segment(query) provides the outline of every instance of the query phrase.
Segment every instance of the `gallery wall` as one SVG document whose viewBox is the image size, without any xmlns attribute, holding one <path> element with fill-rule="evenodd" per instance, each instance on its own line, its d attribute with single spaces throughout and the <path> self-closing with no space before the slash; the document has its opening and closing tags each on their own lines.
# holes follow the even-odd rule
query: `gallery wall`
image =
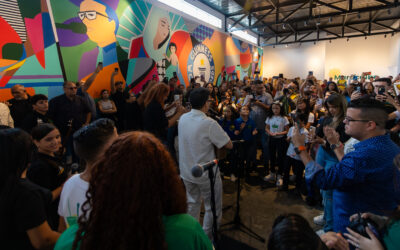
<svg viewBox="0 0 400 250">
<path fill-rule="evenodd" d="M 263 50 L 206 26 L 199 24 L 195 25 L 185 25 L 192 22 L 181 16 L 142 0 L 49 0 L 50 6 L 47 5 L 46 0 L 0 0 L 0 7 L 7 6 L 7 9 L 0 9 L 0 32 L 7 31 L 7 36 L 0 36 L 0 100 L 5 100 L 11 97 L 9 88 L 16 84 L 21 84 L 30 87 L 28 93 L 44 93 L 51 98 L 61 93 L 63 80 L 78 81 L 87 79 L 94 71 L 98 63 L 102 62 L 104 67 L 88 91 L 97 98 L 101 90 L 110 88 L 110 75 L 118 68 L 117 81 L 123 81 L 130 90 L 136 93 L 140 91 L 145 82 L 153 78 L 161 79 L 165 76 L 171 78 L 176 73 L 180 83 L 187 85 L 192 77 L 203 75 L 206 81 L 220 84 L 223 72 L 229 73 L 236 72 L 239 77 L 252 76 L 256 70 L 262 70 L 262 60 Z M 7 13 L 12 7 L 14 16 L 20 15 L 18 26 L 14 21 L 15 17 L 8 17 Z M 58 43 L 56 43 L 49 17 L 53 17 Z"/>
<path fill-rule="evenodd" d="M 318 79 L 326 79 L 329 77 L 336 77 L 340 75 L 350 76 L 351 74 L 355 74 L 359 75 L 363 72 L 371 72 L 372 75 L 386 76 L 391 75 L 395 75 L 399 73 L 400 59 L 400 35 L 391 36 L 389 33 L 386 38 L 382 35 L 377 36 L 363 37 L 347 39 L 338 39 L 330 41 L 317 42 L 315 45 L 313 43 L 297 44 L 292 44 L 288 46 L 278 46 L 274 49 L 272 46 L 264 47 L 264 72 L 263 77 L 271 77 L 283 73 L 289 78 L 291 78 L 299 76 L 303 78 L 308 74 L 308 71 L 313 71 Z"/>
</svg>

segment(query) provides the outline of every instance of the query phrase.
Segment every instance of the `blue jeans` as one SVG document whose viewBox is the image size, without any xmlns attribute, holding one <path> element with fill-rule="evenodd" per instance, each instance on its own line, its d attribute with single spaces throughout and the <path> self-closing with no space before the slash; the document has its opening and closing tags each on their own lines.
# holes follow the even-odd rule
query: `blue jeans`
<svg viewBox="0 0 400 250">
<path fill-rule="evenodd" d="M 325 232 L 332 231 L 333 231 L 333 197 L 332 192 L 334 190 L 321 190 L 322 196 L 323 196 L 324 214 L 324 218 L 326 222 L 323 228 Z M 326 170 L 327 170 L 337 163 L 338 163 L 338 161 L 336 157 L 334 157 L 328 153 L 326 151 L 321 145 L 319 148 L 316 156 L 316 160 L 317 164 L 321 165 Z"/>
</svg>

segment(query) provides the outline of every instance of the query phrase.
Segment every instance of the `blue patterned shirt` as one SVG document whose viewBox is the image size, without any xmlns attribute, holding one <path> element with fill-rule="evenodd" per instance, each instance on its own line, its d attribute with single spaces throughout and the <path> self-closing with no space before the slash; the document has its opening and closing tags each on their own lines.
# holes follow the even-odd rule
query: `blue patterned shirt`
<svg viewBox="0 0 400 250">
<path fill-rule="evenodd" d="M 306 167 L 306 179 L 308 183 L 312 182 L 322 189 L 326 190 L 333 189 L 333 201 L 334 231 L 339 232 L 345 232 L 349 222 L 349 217 L 354 214 L 360 212 L 370 212 L 381 215 L 391 213 L 397 206 L 399 199 L 400 172 L 393 164 L 394 157 L 400 153 L 400 149 L 390 138 L 388 134 L 383 136 L 376 136 L 360 142 L 354 146 L 355 150 L 345 155 L 341 161 L 329 169 L 324 171 L 324 169 L 313 161 L 309 162 Z"/>
</svg>

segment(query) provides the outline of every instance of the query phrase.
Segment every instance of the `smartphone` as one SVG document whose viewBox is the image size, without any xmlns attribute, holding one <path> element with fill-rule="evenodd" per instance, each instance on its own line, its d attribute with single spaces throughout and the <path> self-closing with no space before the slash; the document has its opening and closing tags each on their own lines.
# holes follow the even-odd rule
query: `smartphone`
<svg viewBox="0 0 400 250">
<path fill-rule="evenodd" d="M 174 101 L 176 102 L 180 100 L 180 95 L 174 95 Z"/>
<path fill-rule="evenodd" d="M 313 139 L 315 137 L 316 131 L 316 127 L 312 126 L 310 126 L 309 131 L 309 137 Z"/>
<path fill-rule="evenodd" d="M 118 68 L 115 68 L 115 69 L 116 74 L 119 70 Z"/>
<path fill-rule="evenodd" d="M 385 93 L 385 87 L 379 87 L 378 92 L 379 95 L 384 95 Z"/>
</svg>

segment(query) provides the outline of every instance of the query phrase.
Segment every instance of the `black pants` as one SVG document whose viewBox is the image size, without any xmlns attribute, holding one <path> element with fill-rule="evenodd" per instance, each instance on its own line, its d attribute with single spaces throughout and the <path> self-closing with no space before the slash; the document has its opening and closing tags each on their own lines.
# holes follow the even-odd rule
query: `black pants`
<svg viewBox="0 0 400 250">
<path fill-rule="evenodd" d="M 289 175 L 291 166 L 293 168 L 293 172 L 296 176 L 296 188 L 299 189 L 302 187 L 303 181 L 303 174 L 305 167 L 302 161 L 294 159 L 288 156 L 286 156 L 285 160 L 284 171 L 283 182 L 283 186 L 287 187 L 289 182 Z"/>
<path fill-rule="evenodd" d="M 287 149 L 288 145 L 287 147 L 286 137 L 277 138 L 275 137 L 270 137 L 269 144 L 270 167 L 270 169 L 269 169 L 271 173 L 275 173 L 276 171 L 275 166 L 278 166 L 278 170 L 277 173 L 281 175 L 283 174 L 284 170 L 284 162 L 285 156 Z"/>
</svg>

